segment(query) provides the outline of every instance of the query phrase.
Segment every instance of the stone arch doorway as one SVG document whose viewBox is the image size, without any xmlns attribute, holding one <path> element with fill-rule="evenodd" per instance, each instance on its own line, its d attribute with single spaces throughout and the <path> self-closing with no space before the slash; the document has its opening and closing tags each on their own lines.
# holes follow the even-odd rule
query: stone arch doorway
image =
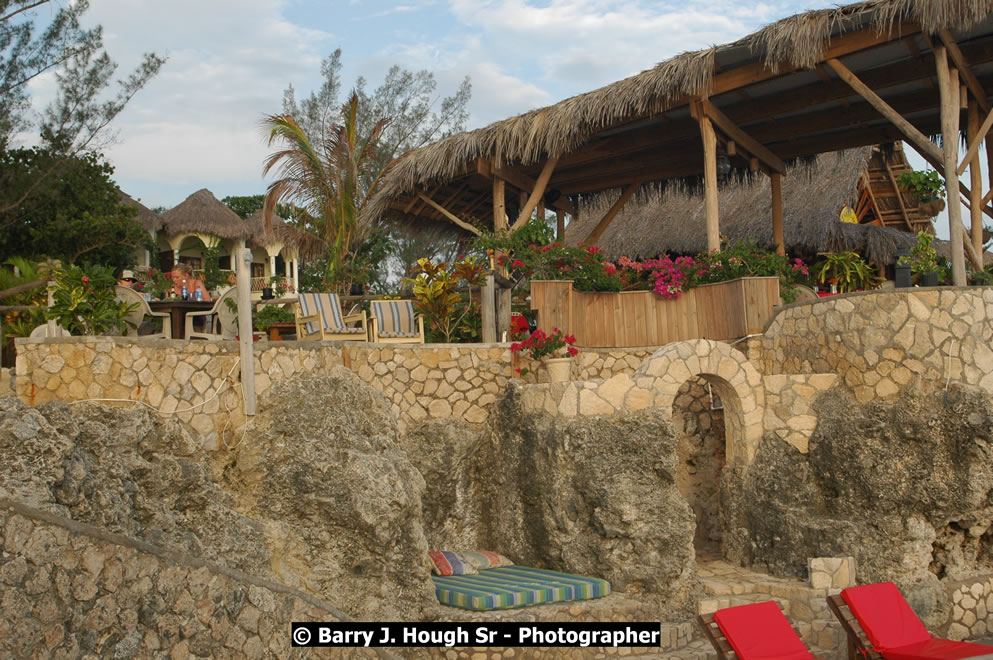
<svg viewBox="0 0 993 660">
<path fill-rule="evenodd" d="M 720 497 L 721 479 L 726 462 L 726 439 L 722 401 L 706 377 L 696 376 L 686 380 L 680 388 L 673 404 L 672 417 L 676 438 L 677 467 L 676 472 L 676 486 L 694 513 L 696 520 L 694 543 L 697 557 L 719 555 L 722 549 L 723 533 L 720 517 Z"/>
<path fill-rule="evenodd" d="M 642 364 L 635 376 L 647 376 L 655 378 L 656 404 L 662 414 L 671 417 L 674 404 L 684 383 L 692 378 L 703 377 L 710 385 L 713 392 L 721 398 L 726 434 L 727 466 L 745 467 L 753 460 L 763 433 L 764 391 L 760 374 L 741 352 L 724 343 L 701 339 L 674 343 L 662 347 Z"/>
</svg>

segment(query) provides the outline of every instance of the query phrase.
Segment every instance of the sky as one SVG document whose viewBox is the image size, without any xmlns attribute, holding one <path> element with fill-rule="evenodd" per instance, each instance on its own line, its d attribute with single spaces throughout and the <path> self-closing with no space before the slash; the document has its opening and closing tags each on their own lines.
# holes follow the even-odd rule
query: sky
<svg viewBox="0 0 993 660">
<path fill-rule="evenodd" d="M 261 163 L 270 150 L 263 144 L 260 124 L 265 114 L 280 112 L 283 92 L 291 83 L 300 99 L 320 87 L 320 62 L 339 46 L 343 52 L 342 85 L 347 89 L 362 75 L 374 89 L 394 63 L 411 70 L 427 69 L 436 75 L 439 95 L 450 95 L 465 76 L 472 78 L 469 129 L 553 103 L 637 73 L 679 53 L 733 41 L 783 17 L 835 3 L 791 0 L 415 0 L 399 3 L 371 0 L 93 0 L 85 22 L 104 26 L 104 45 L 125 76 L 149 50 L 169 58 L 162 70 L 114 122 L 116 141 L 103 150 L 122 189 L 148 206 L 171 208 L 202 187 L 221 197 L 265 192 Z M 42 107 L 54 87 L 50 75 L 31 83 L 36 105 Z M 46 24 L 52 10 L 41 9 L 36 20 Z"/>
</svg>

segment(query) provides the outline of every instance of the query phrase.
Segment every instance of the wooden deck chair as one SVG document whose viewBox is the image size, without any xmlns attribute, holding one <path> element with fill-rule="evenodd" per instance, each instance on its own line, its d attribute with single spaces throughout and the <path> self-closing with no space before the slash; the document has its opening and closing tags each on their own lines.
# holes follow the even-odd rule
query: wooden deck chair
<svg viewBox="0 0 993 660">
<path fill-rule="evenodd" d="M 813 656 L 790 624 L 777 603 L 772 600 L 722 609 L 710 614 L 697 615 L 697 622 L 717 652 L 719 658 L 726 660 L 737 658 L 741 660 L 770 660 L 774 658 L 784 660 L 814 660 Z"/>
<path fill-rule="evenodd" d="M 410 300 L 379 300 L 370 302 L 371 314 L 371 340 L 376 343 L 424 343 L 424 336 L 423 317 L 415 315 L 413 304 Z"/>
<path fill-rule="evenodd" d="M 199 338 L 212 341 L 229 340 L 235 340 L 238 336 L 237 313 L 227 304 L 226 300 L 237 298 L 237 287 L 233 287 L 216 299 L 212 308 L 208 310 L 187 312 L 185 319 L 185 335 L 187 339 Z M 193 320 L 200 317 L 207 317 L 207 327 L 201 332 L 194 331 Z"/>
<path fill-rule="evenodd" d="M 304 340 L 367 341 L 366 311 L 343 316 L 338 295 L 331 293 L 300 293 L 298 297 L 296 316 L 297 339 Z M 352 327 L 347 324 L 358 321 L 359 325 Z"/>
<path fill-rule="evenodd" d="M 162 318 L 162 332 L 140 336 L 151 338 L 172 338 L 171 315 L 167 312 L 156 312 L 152 311 L 142 295 L 129 287 L 115 286 L 115 299 L 131 305 L 138 305 L 128 317 L 129 324 L 126 336 L 133 337 L 139 336 L 139 329 L 146 316 Z"/>
<path fill-rule="evenodd" d="M 848 658 L 879 658 L 891 660 L 916 660 L 968 658 L 993 655 L 993 646 L 932 637 L 892 581 L 846 588 L 839 595 L 827 597 L 829 607 L 841 623 L 848 637 Z"/>
</svg>

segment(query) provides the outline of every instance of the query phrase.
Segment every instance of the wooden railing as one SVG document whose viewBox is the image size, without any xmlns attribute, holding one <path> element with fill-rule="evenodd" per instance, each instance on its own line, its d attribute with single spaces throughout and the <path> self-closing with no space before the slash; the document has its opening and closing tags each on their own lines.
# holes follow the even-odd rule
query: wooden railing
<svg viewBox="0 0 993 660">
<path fill-rule="evenodd" d="M 763 332 L 780 298 L 778 277 L 758 277 L 740 279 L 696 287 L 684 293 L 677 299 L 665 299 L 649 291 L 635 291 L 615 293 L 587 293 L 574 290 L 572 281 L 532 281 L 531 286 L 531 308 L 538 311 L 538 326 L 547 332 L 556 327 L 576 337 L 576 345 L 586 347 L 615 347 L 658 346 L 678 341 L 697 339 L 729 340 Z"/>
</svg>

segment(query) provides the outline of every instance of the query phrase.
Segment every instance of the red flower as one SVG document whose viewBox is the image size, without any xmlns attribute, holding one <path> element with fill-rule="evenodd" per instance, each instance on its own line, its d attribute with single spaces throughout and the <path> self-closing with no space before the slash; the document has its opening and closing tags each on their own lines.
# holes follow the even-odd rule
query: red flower
<svg viewBox="0 0 993 660">
<path fill-rule="evenodd" d="M 522 347 L 520 343 L 515 342 L 511 344 L 510 349 L 512 352 L 516 352 L 521 351 Z"/>
<path fill-rule="evenodd" d="M 516 269 L 523 269 L 525 266 L 524 262 L 518 259 L 516 259 L 512 261 L 511 268 Z"/>
<path fill-rule="evenodd" d="M 566 350 L 570 357 L 574 357 L 579 353 L 578 349 L 577 349 L 572 346 L 568 346 Z"/>
<path fill-rule="evenodd" d="M 546 245 L 541 248 L 541 251 L 544 252 L 550 251 L 552 249 L 552 245 Z"/>
<path fill-rule="evenodd" d="M 565 335 L 564 338 L 565 343 L 570 345 L 574 344 L 576 340 L 574 335 Z"/>
<path fill-rule="evenodd" d="M 82 283 L 84 286 L 89 284 L 89 279 L 88 277 L 84 275 L 82 278 Z"/>
</svg>

